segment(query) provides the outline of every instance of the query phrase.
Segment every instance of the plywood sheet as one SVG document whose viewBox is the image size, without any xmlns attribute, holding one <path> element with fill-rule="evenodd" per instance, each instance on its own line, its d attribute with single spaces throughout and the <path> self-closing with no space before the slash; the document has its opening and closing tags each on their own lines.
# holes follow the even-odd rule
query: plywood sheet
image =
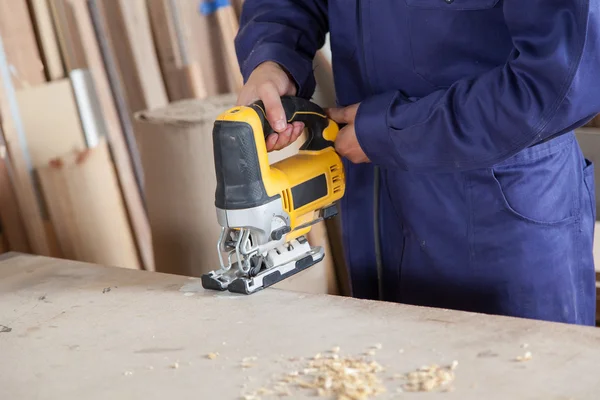
<svg viewBox="0 0 600 400">
<path fill-rule="evenodd" d="M 0 218 L 3 236 L 11 250 L 20 252 L 29 253 L 31 251 L 21 214 L 10 175 L 10 162 L 5 146 L 0 146 Z"/>
<path fill-rule="evenodd" d="M 44 166 L 53 158 L 74 150 L 82 150 L 86 146 L 78 111 L 71 84 L 69 79 L 63 79 L 30 88 L 17 90 L 17 99 L 26 136 L 29 150 L 34 167 Z"/>
<path fill-rule="evenodd" d="M 600 381 L 594 372 L 600 360 L 600 329 L 594 328 L 352 299 L 333 296 L 303 294 L 271 289 L 249 296 L 202 291 L 198 281 L 178 276 L 104 267 L 38 257 L 12 258 L 6 256 L 0 267 L 0 347 L 7 362 L 0 364 L 0 379 L 4 397 L 10 399 L 44 398 L 53 400 L 106 399 L 238 399 L 262 387 L 272 388 L 274 383 L 294 371 L 303 371 L 309 359 L 319 353 L 324 357 L 331 357 L 330 348 L 340 346 L 339 357 L 354 357 L 379 363 L 386 370 L 377 374 L 387 391 L 374 399 L 388 400 L 401 398 L 461 400 L 554 399 L 596 400 L 600 388 Z M 452 392 L 397 393 L 404 381 L 395 376 L 409 373 L 425 365 L 448 365 L 458 360 Z M 312 390 L 290 386 L 290 399 L 319 399 Z M 514 360 L 531 351 L 532 359 L 523 363 Z M 254 366 L 241 368 L 246 357 L 257 357 L 245 362 Z M 206 358 L 212 351 L 219 356 L 213 360 Z"/>
<path fill-rule="evenodd" d="M 59 47 L 58 40 L 54 26 L 53 19 L 48 0 L 28 0 L 33 19 L 35 23 L 35 30 L 44 64 L 45 73 L 47 80 L 57 80 L 65 77 L 62 58 Z"/>
<path fill-rule="evenodd" d="M 138 183 L 142 180 L 137 148 L 131 127 L 124 123 L 122 126 L 117 109 L 117 104 L 113 98 L 108 74 L 102 57 L 101 48 L 95 34 L 94 26 L 86 0 L 68 0 L 77 24 L 77 33 L 82 43 L 85 54 L 86 64 L 93 78 L 101 109 L 107 129 L 107 135 L 120 186 L 123 193 L 130 221 L 145 270 L 153 270 L 153 262 L 150 231 L 142 200 L 141 187 Z"/>
<path fill-rule="evenodd" d="M 7 59 L 11 69 L 13 83 L 16 88 L 25 88 L 45 82 L 44 68 L 41 56 L 37 46 L 35 35 L 32 24 L 32 20 L 28 9 L 27 0 L 0 0 L 0 30 Z"/>
<path fill-rule="evenodd" d="M 99 145 L 92 149 L 68 154 L 57 158 L 44 167 L 38 168 L 38 172 L 50 215 L 56 231 L 59 244 L 65 257 L 69 259 L 97 263 L 110 266 L 138 269 L 140 266 L 135 245 L 106 141 L 101 140 Z"/>
<path fill-rule="evenodd" d="M 39 198 L 32 177 L 32 167 L 22 126 L 21 118 L 10 73 L 10 65 L 7 59 L 7 55 L 3 44 L 2 35 L 0 35 L 0 123 L 2 124 L 0 132 L 14 170 L 14 188 L 19 208 L 21 212 L 29 242 L 34 253 L 42 255 L 54 255 L 51 251 L 46 234 L 38 202 Z"/>
<path fill-rule="evenodd" d="M 179 21 L 176 17 L 176 10 L 171 0 L 148 0 L 148 8 L 155 45 L 167 93 L 170 101 L 192 98 L 203 98 L 207 96 L 204 78 L 198 62 L 189 63 L 189 58 L 178 34 L 179 26 Z"/>
</svg>

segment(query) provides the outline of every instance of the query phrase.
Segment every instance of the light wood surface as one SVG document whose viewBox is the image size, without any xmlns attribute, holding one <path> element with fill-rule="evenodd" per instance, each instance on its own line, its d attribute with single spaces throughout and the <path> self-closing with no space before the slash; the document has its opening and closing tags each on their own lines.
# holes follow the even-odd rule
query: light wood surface
<svg viewBox="0 0 600 400">
<path fill-rule="evenodd" d="M 4 239 L 11 250 L 26 253 L 31 252 L 27 236 L 12 183 L 10 173 L 10 161 L 4 147 L 0 146 L 0 221 L 2 225 L 2 231 Z"/>
<path fill-rule="evenodd" d="M 35 23 L 34 29 L 35 29 L 37 40 L 40 46 L 40 50 L 44 63 L 44 69 L 47 80 L 56 80 L 65 77 L 65 72 L 63 67 L 63 63 L 59 47 L 57 34 L 54 27 L 52 15 L 48 0 L 28 0 L 33 19 Z"/>
<path fill-rule="evenodd" d="M 46 166 L 38 169 L 40 180 L 50 215 L 56 230 L 58 241 L 65 258 L 74 260 L 91 262 L 126 268 L 140 269 L 140 266 L 136 249 L 106 141 L 102 138 L 97 147 L 83 151 L 74 152 L 58 157 Z"/>
<path fill-rule="evenodd" d="M 334 296 L 310 295 L 271 289 L 248 296 L 204 291 L 197 280 L 172 275 L 105 267 L 33 256 L 5 256 L 0 265 L 0 348 L 5 362 L 0 363 L 0 397 L 8 399 L 88 400 L 103 399 L 206 399 L 233 400 L 250 391 L 269 386 L 276 379 L 302 367 L 303 361 L 290 361 L 292 357 L 312 357 L 340 345 L 340 356 L 360 355 L 377 343 L 383 347 L 367 358 L 379 362 L 386 369 L 381 375 L 388 392 L 374 399 L 504 400 L 509 399 L 593 400 L 598 398 L 600 383 L 596 371 L 600 358 L 600 329 L 352 299 Z M 402 381 L 387 379 L 397 373 L 403 374 L 433 363 L 444 365 L 458 360 L 453 393 L 395 393 Z M 292 399 L 318 399 L 313 391 L 291 387 Z M 516 362 L 515 358 L 525 353 L 524 343 L 533 356 L 528 362 Z M 255 356 L 254 367 L 241 368 L 242 359 Z M 212 361 L 205 356 L 217 351 L 220 355 Z"/>
<path fill-rule="evenodd" d="M 16 94 L 31 159 L 34 167 L 44 166 L 52 159 L 75 150 L 82 150 L 86 147 L 85 140 L 72 87 L 69 79 L 63 79 L 25 89 L 17 90 Z M 56 107 L 59 103 L 60 107 Z"/>
<path fill-rule="evenodd" d="M 188 51 L 185 45 L 185 41 L 178 36 L 179 22 L 177 15 L 177 4 L 170 0 L 148 0 L 148 9 L 157 55 L 159 59 L 162 74 L 170 102 L 190 98 L 205 98 L 207 93 L 202 72 L 197 62 L 190 63 Z"/>
<path fill-rule="evenodd" d="M 32 250 L 37 254 L 50 256 L 54 254 L 48 240 L 38 201 L 39 194 L 36 189 L 32 180 L 33 168 L 31 164 L 23 130 L 19 108 L 17 102 L 8 59 L 3 40 L 3 35 L 0 35 L 0 112 L 1 132 L 14 173 L 13 185 L 29 242 Z M 0 15 L 4 16 L 1 11 L 4 3 L 0 3 Z"/>
<path fill-rule="evenodd" d="M 27 0 L 0 0 L 0 36 L 2 36 L 4 47 L 8 61 L 11 66 L 11 71 L 13 83 L 16 88 L 23 88 L 33 86 L 45 82 L 44 67 L 37 45 L 31 18 L 28 7 Z"/>
<path fill-rule="evenodd" d="M 109 80 L 109 75 L 105 68 L 100 45 L 97 41 L 93 23 L 86 0 L 67 0 L 77 21 L 77 32 L 83 44 L 88 68 L 93 78 L 107 130 L 107 136 L 112 156 L 126 204 L 127 210 L 143 265 L 146 270 L 154 270 L 150 230 L 142 199 L 141 187 L 138 183 L 138 175 L 142 173 L 139 165 L 139 157 L 132 130 L 120 124 L 116 101 L 113 97 Z"/>
</svg>

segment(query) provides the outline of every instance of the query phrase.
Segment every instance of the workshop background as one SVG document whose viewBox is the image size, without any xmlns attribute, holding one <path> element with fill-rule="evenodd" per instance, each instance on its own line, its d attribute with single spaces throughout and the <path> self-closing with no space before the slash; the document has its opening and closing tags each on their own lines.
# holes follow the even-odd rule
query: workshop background
<svg viewBox="0 0 600 400">
<path fill-rule="evenodd" d="M 242 83 L 233 44 L 238 27 L 242 0 L 224 1 L 181 0 L 0 0 L 0 252 L 15 251 L 119 267 L 170 273 L 197 277 L 219 266 L 216 243 L 220 232 L 214 208 L 215 180 L 211 133 L 215 116 L 233 105 Z M 314 226 L 309 236 L 310 244 L 325 246 L 326 259 L 321 263 L 280 283 L 279 287 L 305 292 L 349 295 L 337 217 Z M 327 43 L 314 60 L 318 87 L 313 101 L 324 107 L 335 105 L 330 53 Z M 600 165 L 600 117 L 577 132 L 584 154 Z M 291 148 L 268 155 L 272 163 L 298 150 L 301 141 Z M 600 173 L 595 174 L 600 189 Z"/>
</svg>

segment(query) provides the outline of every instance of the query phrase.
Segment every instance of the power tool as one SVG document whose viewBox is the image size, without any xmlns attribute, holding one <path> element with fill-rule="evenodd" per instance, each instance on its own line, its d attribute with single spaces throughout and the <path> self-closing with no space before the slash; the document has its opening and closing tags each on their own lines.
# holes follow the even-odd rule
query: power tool
<svg viewBox="0 0 600 400">
<path fill-rule="evenodd" d="M 281 100 L 288 122 L 302 121 L 306 126 L 307 137 L 297 154 L 270 165 L 266 145 L 266 138 L 274 132 L 267 120 L 263 101 L 257 101 L 247 106 L 236 106 L 219 115 L 214 124 L 212 135 L 216 178 L 215 203 L 218 222 L 222 228 L 217 244 L 221 268 L 203 275 L 201 279 L 204 289 L 234 292 L 249 295 L 277 283 L 321 261 L 325 255 L 322 246 L 310 246 L 306 236 L 314 224 L 337 215 L 337 202 L 345 194 L 345 174 L 341 158 L 335 151 L 334 142 L 340 128 L 336 122 L 328 118 L 323 109 L 311 101 L 296 96 L 282 96 Z"/>
</svg>

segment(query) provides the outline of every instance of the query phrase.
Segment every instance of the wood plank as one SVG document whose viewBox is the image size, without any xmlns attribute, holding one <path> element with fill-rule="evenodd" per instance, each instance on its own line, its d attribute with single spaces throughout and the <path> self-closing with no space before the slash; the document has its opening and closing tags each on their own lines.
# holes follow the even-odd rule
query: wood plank
<svg viewBox="0 0 600 400">
<path fill-rule="evenodd" d="M 38 49 L 30 15 L 26 0 L 0 0 L 0 36 L 2 36 L 6 57 L 11 68 L 11 74 L 13 85 L 17 88 L 23 88 L 36 85 L 45 82 L 43 62 Z"/>
<path fill-rule="evenodd" d="M 170 102 L 190 98 L 205 98 L 207 94 L 203 75 L 198 63 L 189 63 L 187 52 L 178 35 L 178 28 L 171 0 L 148 0 L 148 8 L 151 21 L 151 26 L 163 77 Z"/>
<path fill-rule="evenodd" d="M 111 159 L 106 141 L 103 137 L 97 147 L 71 153 L 54 159 L 46 166 L 37 169 L 50 215 L 56 230 L 59 244 L 65 257 L 69 259 L 97 263 L 110 266 L 139 269 L 140 265 L 137 256 L 137 252 Z"/>
<path fill-rule="evenodd" d="M 26 253 L 32 252 L 29 243 L 15 193 L 10 174 L 10 161 L 7 153 L 6 148 L 3 144 L 0 148 L 0 217 L 3 235 L 8 244 L 8 248 L 14 251 Z"/>
<path fill-rule="evenodd" d="M 145 0 L 115 0 L 113 1 L 94 1 L 102 16 L 102 22 L 118 67 L 121 81 L 124 88 L 126 100 L 130 113 L 160 107 L 167 104 L 168 100 L 154 46 L 147 8 Z"/>
<path fill-rule="evenodd" d="M 87 68 L 87 63 L 84 45 L 78 32 L 77 25 L 78 23 L 72 7 L 68 0 L 48 0 L 52 14 L 53 20 L 57 30 L 57 34 L 62 54 L 65 64 L 67 72 L 74 69 Z"/>
<path fill-rule="evenodd" d="M 176 20 L 181 29 L 182 41 L 190 63 L 197 62 L 202 72 L 208 96 L 229 93 L 230 89 L 228 74 L 224 73 L 228 67 L 220 38 L 219 23 L 216 14 L 202 15 L 199 11 L 199 2 L 194 0 L 179 0 L 171 3 Z"/>
<path fill-rule="evenodd" d="M 77 32 L 83 44 L 88 68 L 93 78 L 107 129 L 107 136 L 115 166 L 131 223 L 144 268 L 148 270 L 154 270 L 150 229 L 141 194 L 141 168 L 137 148 L 130 121 L 120 119 L 117 109 L 117 101 L 113 97 L 108 75 L 103 59 L 100 45 L 97 40 L 93 22 L 88 7 L 86 0 L 69 0 L 69 4 L 77 22 Z"/>
<path fill-rule="evenodd" d="M 387 390 L 375 399 L 419 398 L 456 400 L 557 399 L 596 399 L 600 383 L 594 371 L 600 359 L 600 330 L 595 328 L 329 296 L 304 294 L 271 289 L 246 297 L 202 290 L 199 281 L 178 276 L 106 267 L 39 257 L 11 257 L 9 253 L 0 264 L 0 324 L 6 327 L 1 335 L 3 356 L 12 362 L 0 364 L 4 396 L 10 399 L 37 398 L 41 389 L 45 398 L 62 400 L 143 398 L 147 400 L 162 400 L 166 398 L 237 399 L 262 387 L 269 388 L 292 371 L 303 371 L 314 354 L 331 357 L 330 348 L 340 346 L 339 358 L 359 358 L 379 363 L 386 370 L 375 373 Z M 452 392 L 396 393 L 405 382 L 393 375 L 410 373 L 424 365 L 449 365 L 458 360 Z M 315 390 L 289 385 L 291 399 L 315 399 Z M 241 368 L 242 359 L 255 356 L 254 367 Z M 525 362 L 515 362 L 528 350 L 533 358 Z M 378 343 L 383 346 L 372 355 L 364 355 Z M 205 356 L 213 351 L 220 354 L 211 361 Z"/>
<path fill-rule="evenodd" d="M 38 44 L 40 49 L 44 65 L 44 69 L 47 80 L 57 80 L 65 77 L 65 72 L 58 42 L 58 38 L 54 26 L 53 19 L 48 0 L 28 0 L 33 19 L 35 23 L 34 27 Z"/>
<path fill-rule="evenodd" d="M 31 250 L 36 254 L 45 255 L 52 255 L 42 218 L 39 202 L 40 196 L 33 182 L 33 170 L 26 142 L 19 110 L 11 77 L 10 68 L 3 45 L 2 35 L 0 35 L 0 111 L 3 139 L 10 159 L 14 168 L 14 176 L 13 183 L 17 200 L 22 216 Z"/>
<path fill-rule="evenodd" d="M 26 89 L 17 90 L 16 94 L 30 154 L 34 168 L 47 165 L 49 161 L 56 157 L 74 150 L 83 150 L 86 146 L 83 132 L 75 99 L 69 78 L 63 79 Z M 61 107 L 56 107 L 57 103 Z"/>
<path fill-rule="evenodd" d="M 217 9 L 215 13 L 217 17 L 218 23 L 220 30 L 220 38 L 224 53 L 229 73 L 230 91 L 237 93 L 243 88 L 243 78 L 239 66 L 234 41 L 239 29 L 239 23 L 234 8 L 231 6 L 225 6 Z"/>
</svg>

